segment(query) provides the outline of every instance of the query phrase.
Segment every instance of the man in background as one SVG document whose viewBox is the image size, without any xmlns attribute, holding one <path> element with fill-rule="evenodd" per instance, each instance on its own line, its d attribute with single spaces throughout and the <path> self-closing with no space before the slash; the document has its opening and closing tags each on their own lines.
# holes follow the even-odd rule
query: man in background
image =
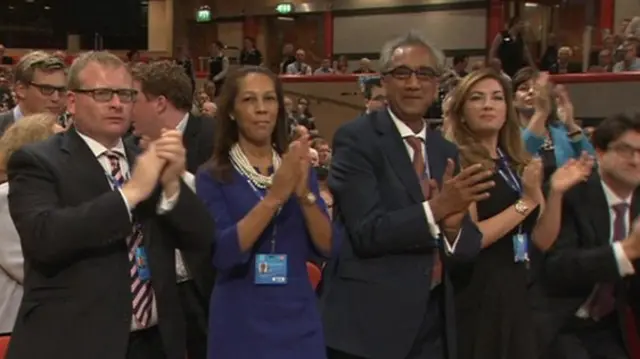
<svg viewBox="0 0 640 359">
<path fill-rule="evenodd" d="M 138 91 L 137 98 L 132 110 L 134 132 L 150 142 L 162 136 L 162 128 L 175 129 L 183 133 L 183 142 L 186 149 L 187 172 L 183 176 L 187 184 L 194 188 L 194 175 L 200 165 L 207 161 L 213 153 L 213 121 L 189 114 L 193 99 L 190 80 L 181 66 L 169 61 L 160 61 L 148 64 L 140 63 L 133 67 L 134 88 Z M 180 297 L 187 325 L 187 350 L 189 359 L 206 359 L 206 347 L 209 300 L 215 276 L 211 265 L 212 247 L 204 251 L 176 251 L 176 270 Z"/>
<path fill-rule="evenodd" d="M 59 58 L 42 51 L 34 51 L 23 56 L 16 66 L 14 76 L 14 88 L 18 104 L 13 108 L 0 114 L 0 136 L 7 127 L 24 116 L 37 113 L 48 112 L 59 115 L 63 112 L 66 105 L 66 83 L 65 65 Z"/>
</svg>

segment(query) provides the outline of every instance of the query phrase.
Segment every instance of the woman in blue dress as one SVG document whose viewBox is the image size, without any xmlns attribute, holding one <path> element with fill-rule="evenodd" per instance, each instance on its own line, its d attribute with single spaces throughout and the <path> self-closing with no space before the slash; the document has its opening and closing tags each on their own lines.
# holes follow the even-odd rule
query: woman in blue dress
<svg viewBox="0 0 640 359">
<path fill-rule="evenodd" d="M 283 92 L 279 79 L 268 70 L 257 67 L 245 67 L 230 75 L 221 92 L 214 152 L 211 161 L 199 171 L 196 181 L 197 194 L 208 207 L 216 224 L 214 263 L 217 270 L 217 279 L 210 305 L 208 359 L 325 359 L 325 347 L 318 305 L 306 271 L 306 260 L 311 257 L 330 253 L 332 238 L 331 227 L 325 204 L 319 195 L 318 182 L 310 167 L 309 136 L 303 128 L 298 129 L 298 138 L 289 145 Z"/>
</svg>

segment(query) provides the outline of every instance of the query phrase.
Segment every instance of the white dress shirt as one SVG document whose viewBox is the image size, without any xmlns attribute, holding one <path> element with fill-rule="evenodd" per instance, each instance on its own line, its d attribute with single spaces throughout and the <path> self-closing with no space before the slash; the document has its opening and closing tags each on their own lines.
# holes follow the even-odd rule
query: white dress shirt
<svg viewBox="0 0 640 359">
<path fill-rule="evenodd" d="M 129 179 L 130 175 L 130 170 L 123 141 L 121 139 L 115 147 L 108 149 L 97 141 L 79 132 L 77 133 L 85 142 L 104 169 L 106 178 L 111 172 L 111 166 L 106 154 L 107 150 L 120 154 L 120 165 L 121 171 L 125 179 Z M 132 314 L 131 330 L 134 331 L 154 326 L 158 323 L 158 319 L 156 298 L 154 294 L 152 301 L 152 314 L 147 327 L 140 327 Z M 178 194 L 168 199 L 162 194 L 161 198 L 158 204 L 157 211 L 158 214 L 166 213 L 172 209 L 177 201 Z M 130 218 L 132 219 L 132 211 L 133 209 L 120 189 L 118 189 L 129 211 Z"/>
<path fill-rule="evenodd" d="M 614 206 L 625 202 L 628 206 L 628 209 L 625 215 L 624 223 L 626 227 L 625 230 L 625 234 L 629 233 L 632 195 L 623 199 L 617 196 L 604 181 L 601 181 L 607 204 L 608 204 L 610 224 L 610 238 L 608 239 L 611 244 L 619 273 L 621 277 L 627 276 L 635 274 L 635 270 L 632 263 L 627 256 L 622 247 L 622 242 L 613 242 L 614 228 L 614 223 L 617 215 L 613 209 Z M 577 311 L 576 315 L 581 318 L 589 318 L 588 305 L 591 301 L 597 290 L 597 284 L 585 303 Z"/>
<path fill-rule="evenodd" d="M 23 294 L 24 264 L 24 259 L 21 247 L 20 239 L 9 212 L 8 201 L 9 184 L 7 182 L 0 184 L 0 333 L 11 333 L 17 316 Z"/>
<path fill-rule="evenodd" d="M 425 122 L 421 131 L 416 134 L 389 109 L 387 109 L 399 133 L 402 138 L 411 161 L 413 161 L 414 151 L 405 139 L 407 137 L 415 136 L 421 139 L 423 143 L 426 143 L 427 125 Z M 438 238 L 442 232 L 439 226 L 436 222 L 428 201 L 422 202 L 425 216 L 431 234 L 434 238 Z M 446 250 L 450 253 L 454 252 L 460 237 L 460 233 L 459 232 L 453 244 L 450 244 L 448 240 L 444 240 Z M 425 149 L 423 153 L 428 176 L 430 177 L 428 162 L 428 154 Z"/>
<path fill-rule="evenodd" d="M 175 252 L 176 268 L 176 272 L 178 283 L 180 283 L 192 279 L 190 275 L 180 250 L 176 249 Z M 186 185 L 195 193 L 195 176 L 186 170 L 182 177 L 182 178 Z M 189 113 L 186 113 L 183 118 L 176 127 L 176 131 L 177 130 L 184 134 L 188 123 Z"/>
</svg>

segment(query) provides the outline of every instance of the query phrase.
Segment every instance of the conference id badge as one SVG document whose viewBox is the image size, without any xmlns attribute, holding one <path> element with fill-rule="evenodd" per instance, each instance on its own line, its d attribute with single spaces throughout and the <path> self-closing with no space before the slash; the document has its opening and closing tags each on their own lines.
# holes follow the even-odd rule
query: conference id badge
<svg viewBox="0 0 640 359">
<path fill-rule="evenodd" d="M 143 281 L 149 281 L 151 277 L 146 252 L 144 247 L 138 247 L 135 252 L 135 257 L 136 265 L 138 273 L 138 277 Z"/>
<path fill-rule="evenodd" d="M 287 276 L 287 254 L 257 254 L 255 258 L 255 284 L 260 285 L 282 285 L 287 284 L 288 279 Z"/>
<path fill-rule="evenodd" d="M 528 240 L 527 235 L 519 233 L 513 236 L 514 258 L 515 262 L 529 262 L 528 249 Z"/>
</svg>

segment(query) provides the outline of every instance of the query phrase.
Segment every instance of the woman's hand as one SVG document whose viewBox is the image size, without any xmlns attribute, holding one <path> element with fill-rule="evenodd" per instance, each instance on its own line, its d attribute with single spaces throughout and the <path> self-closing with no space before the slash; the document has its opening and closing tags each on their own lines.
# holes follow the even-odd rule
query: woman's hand
<svg viewBox="0 0 640 359">
<path fill-rule="evenodd" d="M 554 89 L 556 96 L 558 108 L 558 117 L 565 125 L 570 132 L 580 130 L 579 126 L 576 125 L 574 115 L 574 107 L 567 90 L 565 86 L 561 85 L 557 85 Z"/>
<path fill-rule="evenodd" d="M 560 193 L 564 193 L 571 188 L 580 182 L 585 181 L 590 175 L 592 171 L 594 163 L 594 159 L 585 152 L 584 151 L 579 160 L 571 159 L 568 161 L 554 172 L 550 180 L 551 190 Z"/>
<path fill-rule="evenodd" d="M 298 125 L 295 129 L 295 136 L 296 140 L 291 144 L 296 146 L 298 165 L 299 175 L 295 190 L 297 197 L 305 197 L 310 191 L 308 183 L 308 178 L 311 165 L 311 160 L 309 134 L 308 130 L 303 126 Z"/>
<path fill-rule="evenodd" d="M 539 74 L 534 85 L 534 106 L 536 114 L 547 117 L 551 111 L 551 99 L 550 92 L 549 75 L 546 71 Z"/>
</svg>

